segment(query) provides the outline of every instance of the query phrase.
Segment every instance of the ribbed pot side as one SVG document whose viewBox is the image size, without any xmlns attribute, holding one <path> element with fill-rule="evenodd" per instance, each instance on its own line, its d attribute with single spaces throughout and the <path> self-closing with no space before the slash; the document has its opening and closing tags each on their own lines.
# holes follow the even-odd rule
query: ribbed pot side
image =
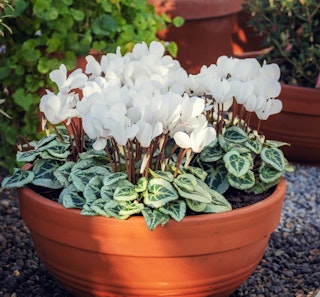
<svg viewBox="0 0 320 297">
<path fill-rule="evenodd" d="M 265 200 L 250 206 L 224 213 L 190 216 L 178 223 L 171 220 L 165 227 L 159 227 L 154 231 L 148 230 L 142 217 L 138 216 L 123 221 L 111 218 L 82 216 L 78 210 L 66 209 L 57 203 L 43 197 L 28 188 L 19 189 L 20 208 L 22 217 L 28 227 L 39 257 L 49 271 L 73 296 L 180 296 L 218 296 L 222 297 L 231 295 L 252 273 L 262 257 L 271 234 L 278 225 L 286 189 L 286 180 L 282 179 L 273 194 Z"/>
</svg>

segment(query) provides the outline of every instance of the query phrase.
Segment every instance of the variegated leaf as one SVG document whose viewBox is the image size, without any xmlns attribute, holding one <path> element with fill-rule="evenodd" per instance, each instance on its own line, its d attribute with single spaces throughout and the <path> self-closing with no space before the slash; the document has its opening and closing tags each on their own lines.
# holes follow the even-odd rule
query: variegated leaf
<svg viewBox="0 0 320 297">
<path fill-rule="evenodd" d="M 11 188 L 22 187 L 27 184 L 32 182 L 35 176 L 33 171 L 22 170 L 15 167 L 14 172 L 11 176 L 7 177 L 4 178 L 1 185 L 2 188 Z"/>
<path fill-rule="evenodd" d="M 70 178 L 79 191 L 83 191 L 86 184 L 88 184 L 91 178 L 97 175 L 103 176 L 104 177 L 110 175 L 110 174 L 109 170 L 105 167 L 99 166 L 94 166 L 87 169 L 81 170 L 74 170 L 74 167 L 78 165 L 76 164 L 73 168 L 70 175 Z"/>
<path fill-rule="evenodd" d="M 118 181 L 122 181 L 127 180 L 128 177 L 127 174 L 126 174 L 122 172 L 115 172 L 117 173 L 112 173 L 108 175 L 104 178 L 103 182 L 105 186 L 110 186 L 114 185 L 118 183 Z"/>
<path fill-rule="evenodd" d="M 161 212 L 166 214 L 173 218 L 175 221 L 179 222 L 185 217 L 186 211 L 186 205 L 185 201 L 181 200 L 177 200 L 169 203 L 159 209 Z"/>
<path fill-rule="evenodd" d="M 282 172 L 277 170 L 273 167 L 263 162 L 259 169 L 259 177 L 262 182 L 267 183 L 272 183 L 279 180 L 282 175 Z"/>
<path fill-rule="evenodd" d="M 84 205 L 86 201 L 85 200 L 85 199 L 81 194 L 75 187 L 75 186 L 71 184 L 67 187 L 63 189 L 59 196 L 59 203 L 60 203 L 66 208 L 77 208 L 81 209 Z"/>
<path fill-rule="evenodd" d="M 119 215 L 124 215 L 124 216 L 128 215 L 130 216 L 134 214 L 138 214 L 141 213 L 142 209 L 145 207 L 143 203 L 138 203 L 126 201 L 121 203 L 121 207 L 122 207 L 120 211 L 119 210 Z"/>
<path fill-rule="evenodd" d="M 171 201 L 175 200 L 179 198 L 178 194 L 174 188 L 171 183 L 163 179 L 158 178 L 154 178 L 149 181 L 148 188 L 149 193 L 144 197 L 144 203 L 149 206 L 154 208 L 158 208 L 164 205 L 170 201 Z"/>
<path fill-rule="evenodd" d="M 164 226 L 170 219 L 169 215 L 167 215 L 156 209 L 152 211 L 152 210 L 148 208 L 144 208 L 142 211 L 143 216 L 146 222 L 148 229 L 152 231 L 159 225 Z"/>
<path fill-rule="evenodd" d="M 16 155 L 16 158 L 17 162 L 24 162 L 28 163 L 29 162 L 33 162 L 40 154 L 40 152 L 35 150 L 31 150 L 27 151 L 18 151 Z"/>
<path fill-rule="evenodd" d="M 248 139 L 248 140 L 245 144 L 246 147 L 250 149 L 250 150 L 256 154 L 260 154 L 262 149 L 262 144 L 259 138 L 255 138 L 257 139 Z"/>
<path fill-rule="evenodd" d="M 206 162 L 213 162 L 217 161 L 223 157 L 224 152 L 219 144 L 218 140 L 216 138 L 216 140 L 207 146 L 201 151 L 200 156 L 201 161 Z"/>
<path fill-rule="evenodd" d="M 149 170 L 149 171 L 152 176 L 152 177 L 157 178 L 161 178 L 168 181 L 168 182 L 172 182 L 174 177 L 172 173 L 168 171 L 159 171 L 161 170 L 154 171 L 150 169 Z"/>
<path fill-rule="evenodd" d="M 266 140 L 265 142 L 268 146 L 278 148 L 284 146 L 290 146 L 290 144 L 286 142 L 277 141 L 273 140 Z"/>
<path fill-rule="evenodd" d="M 247 142 L 247 136 L 246 132 L 239 127 L 235 126 L 230 126 L 232 127 L 227 128 L 223 135 L 226 141 L 229 141 L 235 143 L 244 143 L 246 140 Z"/>
<path fill-rule="evenodd" d="M 229 184 L 233 187 L 237 189 L 243 190 L 250 189 L 255 183 L 255 179 L 254 174 L 250 169 L 246 174 L 239 177 L 237 177 L 229 173 L 228 174 L 228 178 Z"/>
<path fill-rule="evenodd" d="M 261 152 L 261 156 L 262 160 L 279 171 L 283 171 L 286 167 L 286 164 L 285 159 L 283 153 L 280 149 L 276 148 L 264 148 Z"/>
<path fill-rule="evenodd" d="M 240 153 L 232 150 L 225 154 L 223 158 L 225 163 L 226 169 L 227 167 L 228 172 L 236 177 L 240 177 L 246 174 L 250 168 L 250 163 L 247 159 L 240 155 Z"/>
<path fill-rule="evenodd" d="M 121 201 L 132 201 L 137 199 L 138 198 L 138 194 L 136 191 L 134 186 L 132 185 L 128 185 L 130 186 L 118 186 L 115 190 L 113 196 L 114 200 Z"/>
<path fill-rule="evenodd" d="M 194 177 L 196 181 L 196 185 L 193 189 L 192 191 L 187 191 L 180 187 L 178 183 L 176 183 L 176 179 L 174 180 L 174 184 L 180 196 L 184 198 L 194 200 L 199 202 L 210 203 L 211 201 L 211 195 L 210 195 L 208 186 L 202 181 L 199 179 Z"/>
<path fill-rule="evenodd" d="M 181 190 L 184 191 L 189 192 L 193 192 L 195 188 L 197 185 L 197 180 L 195 176 L 191 174 L 186 173 L 184 174 L 179 175 L 174 179 L 173 184 Z"/>
<path fill-rule="evenodd" d="M 205 180 L 207 176 L 207 172 L 203 170 L 204 169 L 198 167 L 192 166 L 189 165 L 186 169 L 186 170 L 196 177 L 199 178 L 204 181 Z"/>
<path fill-rule="evenodd" d="M 139 193 L 146 191 L 148 184 L 148 179 L 145 177 L 141 177 L 138 181 L 136 185 L 135 186 L 135 190 L 138 194 Z"/>
<path fill-rule="evenodd" d="M 35 175 L 34 179 L 32 183 L 39 186 L 44 186 L 48 188 L 55 189 L 63 188 L 63 186 L 54 175 L 54 173 L 57 169 L 57 168 L 61 166 L 61 162 L 60 162 L 56 160 L 46 160 L 40 159 L 35 163 L 33 167 L 33 171 Z"/>
<path fill-rule="evenodd" d="M 208 175 L 205 181 L 208 186 L 212 189 L 217 191 L 222 194 L 229 188 L 229 184 L 228 180 L 227 175 L 228 172 L 223 163 L 217 164 L 217 168 L 212 167 L 207 171 Z"/>
<path fill-rule="evenodd" d="M 197 212 L 203 212 L 205 210 L 207 203 L 201 202 L 191 199 L 186 199 L 186 202 L 189 208 L 194 211 Z"/>
<path fill-rule="evenodd" d="M 93 176 L 85 186 L 83 192 L 83 194 L 86 200 L 86 203 L 89 203 L 98 199 L 101 198 L 101 189 L 103 185 L 103 177 L 98 175 L 97 176 Z"/>
<path fill-rule="evenodd" d="M 69 181 L 71 171 L 73 167 L 76 163 L 72 161 L 70 161 L 63 164 L 63 165 L 58 168 L 57 169 L 54 173 L 54 175 L 64 187 L 65 187 L 70 184 L 70 179 Z"/>
</svg>

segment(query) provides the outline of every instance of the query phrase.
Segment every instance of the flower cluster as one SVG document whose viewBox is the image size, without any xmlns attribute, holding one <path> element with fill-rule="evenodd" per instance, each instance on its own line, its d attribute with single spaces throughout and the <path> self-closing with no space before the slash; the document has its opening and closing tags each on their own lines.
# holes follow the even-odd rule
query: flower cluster
<svg viewBox="0 0 320 297">
<path fill-rule="evenodd" d="M 242 60 L 223 56 L 219 58 L 216 65 L 204 66 L 198 75 L 188 75 L 176 60 L 164 54 L 165 50 L 161 42 L 151 42 L 149 49 L 145 43 L 137 44 L 131 52 L 122 56 L 119 48 L 117 53 L 103 56 L 100 63 L 91 56 L 86 57 L 87 63 L 85 74 L 80 68 L 68 75 L 64 65 L 51 73 L 50 78 L 58 85 L 58 94 L 49 91 L 41 98 L 40 109 L 44 113 L 47 120 L 53 124 L 65 122 L 76 141 L 78 153 L 82 151 L 80 138 L 84 136 L 82 128 L 87 136 L 94 140 L 93 148 L 97 150 L 105 150 L 109 153 L 108 144 L 114 147 L 110 159 L 114 169 L 120 168 L 118 153 L 125 157 L 127 168 L 131 180 L 135 180 L 132 176 L 137 161 L 142 160 L 140 173 L 146 173 L 156 152 L 163 152 L 169 139 L 174 139 L 176 146 L 180 147 L 179 163 L 186 154 L 188 164 L 193 153 L 198 153 L 216 138 L 216 134 L 222 126 L 218 122 L 224 119 L 224 113 L 233 106 L 237 116 L 244 116 L 244 109 L 248 112 L 255 112 L 260 119 L 265 120 L 269 115 L 280 112 L 282 105 L 280 99 L 273 99 L 280 94 L 280 85 L 278 81 L 280 74 L 279 67 L 275 64 L 261 66 L 255 59 Z M 164 154 L 159 153 L 155 169 L 165 168 L 169 161 Z M 76 118 L 81 118 L 81 123 L 71 121 Z"/>
</svg>

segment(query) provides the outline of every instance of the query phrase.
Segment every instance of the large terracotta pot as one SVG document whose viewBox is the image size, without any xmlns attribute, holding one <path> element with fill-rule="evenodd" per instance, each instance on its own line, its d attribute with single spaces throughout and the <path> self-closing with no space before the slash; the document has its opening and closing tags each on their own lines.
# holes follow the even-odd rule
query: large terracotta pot
<svg viewBox="0 0 320 297">
<path fill-rule="evenodd" d="M 178 54 L 177 59 L 188 72 L 193 74 L 198 73 L 202 65 L 209 65 L 216 62 L 217 58 L 222 55 L 232 55 L 233 52 L 231 35 L 237 24 L 237 13 L 242 10 L 242 0 L 169 0 L 165 1 L 161 0 L 149 0 L 149 2 L 155 6 L 156 10 L 159 14 L 164 12 L 172 17 L 177 16 L 182 16 L 185 20 L 185 24 L 179 28 L 172 26 L 159 33 L 159 37 L 164 40 L 176 42 L 178 46 Z"/>
<path fill-rule="evenodd" d="M 288 160 L 295 161 L 313 163 L 320 163 L 320 90 L 316 89 L 285 85 L 282 85 L 281 93 L 279 97 L 283 103 L 283 110 L 279 114 L 271 116 L 268 120 L 261 123 L 261 130 L 268 138 L 287 142 L 292 145 L 289 147 L 283 147 L 283 150 Z"/>
<path fill-rule="evenodd" d="M 39 257 L 55 278 L 61 282 L 66 289 L 76 296 L 186 296 L 229 296 L 250 276 L 261 259 L 271 234 L 278 225 L 286 189 L 286 180 L 282 179 L 273 194 L 265 200 L 254 205 L 224 213 L 193 216 L 187 217 L 181 222 L 170 221 L 165 227 L 159 227 L 154 231 L 148 230 L 142 217 L 138 216 L 123 221 L 110 218 L 81 216 L 78 210 L 66 209 L 57 203 L 43 197 L 28 188 L 19 189 L 19 194 L 21 213 L 23 219 L 28 227 Z"/>
</svg>

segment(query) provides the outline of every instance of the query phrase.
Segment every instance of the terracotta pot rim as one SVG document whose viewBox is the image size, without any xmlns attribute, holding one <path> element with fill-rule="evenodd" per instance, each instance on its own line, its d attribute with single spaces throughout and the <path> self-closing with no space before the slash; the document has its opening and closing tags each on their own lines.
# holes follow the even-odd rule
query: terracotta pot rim
<svg viewBox="0 0 320 297">
<path fill-rule="evenodd" d="M 238 13 L 242 10 L 242 0 L 210 0 L 212 1 L 204 0 L 171 0 L 163 2 L 162 0 L 149 0 L 150 3 L 154 4 L 158 13 L 162 13 L 164 12 L 172 16 L 180 16 L 188 20 L 205 19 L 210 18 L 221 17 L 230 15 Z"/>
<path fill-rule="evenodd" d="M 227 220 L 234 217 L 235 215 L 240 216 L 246 216 L 252 213 L 258 212 L 260 210 L 273 204 L 277 200 L 278 200 L 284 188 L 286 188 L 286 181 L 282 176 L 280 181 L 271 195 L 265 199 L 261 201 L 251 205 L 226 212 L 220 213 L 199 214 L 197 215 L 187 216 L 180 222 L 175 222 L 172 218 L 168 224 L 193 224 L 196 222 L 205 222 L 213 219 L 218 220 Z M 68 209 L 64 207 L 60 204 L 42 196 L 34 191 L 27 187 L 23 187 L 23 191 L 31 191 L 36 194 L 30 199 L 38 200 L 36 201 L 44 206 L 49 207 L 56 212 L 61 213 L 67 211 L 71 214 L 76 216 L 80 215 L 80 209 Z M 122 224 L 129 220 L 131 224 L 145 224 L 143 216 L 141 215 L 131 217 L 126 220 L 121 220 L 113 218 L 108 218 L 101 216 L 90 216 L 90 219 L 97 220 L 97 222 L 102 221 L 108 221 L 108 223 L 117 224 L 117 223 Z M 87 216 L 81 216 L 85 218 Z"/>
</svg>

